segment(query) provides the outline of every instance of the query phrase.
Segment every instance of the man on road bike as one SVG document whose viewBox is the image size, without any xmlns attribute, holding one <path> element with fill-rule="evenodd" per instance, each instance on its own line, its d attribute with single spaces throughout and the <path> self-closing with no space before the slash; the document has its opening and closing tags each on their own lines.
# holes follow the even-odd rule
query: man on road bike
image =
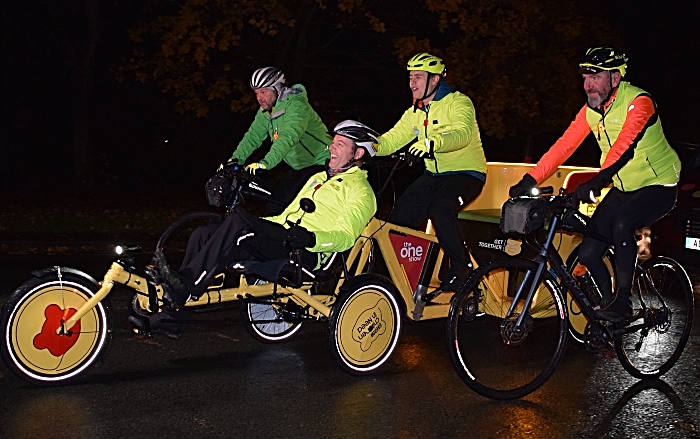
<svg viewBox="0 0 700 439">
<path fill-rule="evenodd" d="M 622 80 L 626 72 L 628 59 L 621 51 L 608 47 L 594 47 L 586 51 L 578 67 L 588 99 L 567 130 L 520 182 L 510 188 L 509 195 L 513 197 L 527 194 L 531 189 L 544 180 L 569 158 L 591 131 L 594 135 L 601 150 L 601 169 L 595 176 L 575 189 L 575 202 L 595 203 L 591 196 L 599 196 L 603 188 L 612 182 L 612 188 L 595 210 L 593 218 L 601 234 L 608 242 L 585 236 L 580 248 L 579 260 L 588 268 L 602 295 L 600 317 L 612 320 L 630 318 L 632 311 L 630 300 L 632 282 L 637 254 L 635 231 L 656 221 L 668 213 L 675 204 L 681 166 L 678 156 L 665 138 L 655 103 L 647 92 Z M 609 246 L 608 241 L 615 246 L 616 289 L 613 294 L 610 277 L 602 259 Z"/>
<path fill-rule="evenodd" d="M 335 126 L 333 142 L 329 145 L 330 158 L 324 171 L 317 173 L 308 179 L 294 199 L 279 215 L 259 219 L 238 208 L 230 213 L 220 225 L 203 226 L 195 230 L 189 240 L 184 260 L 178 274 L 173 273 L 165 264 L 160 264 L 165 283 L 166 305 L 171 311 L 179 309 L 190 297 L 195 298 L 202 294 L 217 274 L 238 261 L 252 260 L 261 261 L 277 260 L 291 257 L 289 247 L 301 250 L 301 258 L 304 264 L 311 267 L 320 266 L 332 252 L 342 252 L 352 247 L 366 225 L 376 212 L 376 201 L 374 193 L 367 179 L 367 172 L 359 168 L 365 156 L 374 156 L 379 133 L 360 123 L 352 120 L 347 120 Z M 152 329 L 163 329 L 170 337 L 179 335 L 181 324 L 164 324 L 160 322 L 161 315 L 150 316 Z M 315 208 L 314 212 L 303 212 L 299 201 L 304 198 L 314 200 Z M 172 319 L 173 314 L 165 314 Z"/>
<path fill-rule="evenodd" d="M 425 173 L 409 186 L 398 200 L 389 221 L 402 226 L 419 229 L 428 217 L 432 219 L 440 244 L 450 260 L 450 268 L 440 284 L 443 291 L 454 291 L 466 278 L 471 271 L 469 258 L 458 222 L 457 214 L 480 194 L 486 179 L 486 164 L 473 104 L 469 97 L 452 89 L 445 81 L 446 69 L 442 59 L 427 53 L 420 53 L 408 60 L 409 86 L 412 92 L 414 105 L 405 112 L 395 126 L 380 137 L 381 141 L 377 155 L 388 155 L 413 141 L 408 153 L 415 159 L 423 159 L 426 167 Z"/>
<path fill-rule="evenodd" d="M 323 170 L 325 162 L 329 157 L 326 147 L 332 141 L 327 133 L 327 129 L 308 101 L 306 90 L 303 85 L 297 84 L 291 87 L 285 87 L 285 77 L 282 71 L 274 67 L 265 67 L 254 71 L 250 81 L 250 87 L 255 93 L 260 107 L 250 127 L 241 140 L 230 159 L 242 163 L 269 137 L 272 143 L 271 148 L 260 162 L 247 164 L 246 169 L 253 174 L 260 170 L 270 170 L 282 161 L 286 162 L 291 168 L 273 192 L 273 198 L 279 202 L 279 206 L 269 202 L 265 212 L 270 215 L 278 213 L 288 204 L 304 183 L 310 176 Z"/>
</svg>

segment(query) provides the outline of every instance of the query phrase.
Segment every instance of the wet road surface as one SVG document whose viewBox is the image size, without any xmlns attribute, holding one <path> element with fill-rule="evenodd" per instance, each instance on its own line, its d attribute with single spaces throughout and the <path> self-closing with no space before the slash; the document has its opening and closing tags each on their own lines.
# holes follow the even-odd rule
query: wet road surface
<svg viewBox="0 0 700 439">
<path fill-rule="evenodd" d="M 31 388 L 0 364 L 0 438 L 148 438 L 152 437 L 271 438 L 294 437 L 317 438 L 407 438 L 634 437 L 673 438 L 700 437 L 700 270 L 695 269 L 695 323 L 686 349 L 676 366 L 659 381 L 640 382 L 624 372 L 614 355 L 591 354 L 570 342 L 560 367 L 541 389 L 519 401 L 497 402 L 479 396 L 467 388 L 452 369 L 445 344 L 444 320 L 408 323 L 393 358 L 373 376 L 357 378 L 338 370 L 326 346 L 326 325 L 322 322 L 307 323 L 292 339 L 281 344 L 262 344 L 252 339 L 241 325 L 236 303 L 221 311 L 198 314 L 197 318 L 209 322 L 187 325 L 181 338 L 175 342 L 159 334 L 150 340 L 132 335 L 126 318 L 129 290 L 119 285 L 110 294 L 115 327 L 112 343 L 104 361 L 75 383 L 53 388 Z M 112 259 L 109 255 L 92 256 L 1 256 L 0 303 L 36 268 L 57 264 L 77 267 L 100 279 Z"/>
</svg>

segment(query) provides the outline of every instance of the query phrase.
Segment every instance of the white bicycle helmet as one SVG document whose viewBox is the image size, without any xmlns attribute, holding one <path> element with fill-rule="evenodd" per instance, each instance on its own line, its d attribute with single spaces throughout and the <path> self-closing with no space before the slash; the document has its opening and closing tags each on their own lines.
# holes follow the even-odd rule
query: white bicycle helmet
<svg viewBox="0 0 700 439">
<path fill-rule="evenodd" d="M 250 81 L 250 86 L 252 90 L 263 88 L 268 88 L 279 92 L 279 90 L 284 83 L 285 77 L 283 73 L 280 69 L 273 67 L 265 67 L 256 70 L 253 74 Z"/>
<path fill-rule="evenodd" d="M 357 146 L 363 148 L 371 157 L 375 156 L 376 152 L 374 145 L 379 143 L 379 134 L 375 131 L 362 123 L 352 120 L 345 120 L 336 125 L 333 131 L 333 135 L 337 134 L 348 138 L 354 141 Z"/>
</svg>

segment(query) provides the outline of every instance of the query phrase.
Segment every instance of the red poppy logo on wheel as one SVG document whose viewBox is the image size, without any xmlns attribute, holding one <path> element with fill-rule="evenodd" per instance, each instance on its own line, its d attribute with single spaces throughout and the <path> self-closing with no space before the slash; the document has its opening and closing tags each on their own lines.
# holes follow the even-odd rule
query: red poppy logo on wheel
<svg viewBox="0 0 700 439">
<path fill-rule="evenodd" d="M 43 325 L 40 333 L 35 336 L 33 341 L 34 347 L 40 350 L 45 348 L 53 355 L 57 357 L 64 355 L 69 350 L 70 350 L 77 341 L 81 331 L 80 321 L 76 322 L 68 331 L 69 335 L 63 334 L 64 335 L 57 334 L 56 330 L 60 327 L 63 322 L 67 320 L 78 311 L 74 308 L 70 308 L 64 311 L 56 304 L 52 304 L 47 307 L 44 314 L 46 319 Z"/>
</svg>

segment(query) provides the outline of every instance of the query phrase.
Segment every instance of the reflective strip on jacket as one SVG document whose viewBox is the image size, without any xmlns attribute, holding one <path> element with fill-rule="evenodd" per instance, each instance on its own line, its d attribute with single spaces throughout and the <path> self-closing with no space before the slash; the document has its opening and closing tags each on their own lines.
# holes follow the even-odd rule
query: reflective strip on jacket
<svg viewBox="0 0 700 439">
<path fill-rule="evenodd" d="M 329 157 L 327 147 L 331 142 L 328 130 L 308 101 L 306 90 L 302 85 L 298 84 L 282 90 L 283 96 L 275 104 L 271 113 L 260 108 L 257 113 L 250 127 L 243 137 L 233 154 L 231 158 L 243 163 L 260 146 L 267 137 L 271 138 L 272 146 L 260 163 L 265 165 L 267 169 L 271 169 L 284 160 L 292 169 L 299 170 L 314 165 L 323 165 Z"/>
</svg>

